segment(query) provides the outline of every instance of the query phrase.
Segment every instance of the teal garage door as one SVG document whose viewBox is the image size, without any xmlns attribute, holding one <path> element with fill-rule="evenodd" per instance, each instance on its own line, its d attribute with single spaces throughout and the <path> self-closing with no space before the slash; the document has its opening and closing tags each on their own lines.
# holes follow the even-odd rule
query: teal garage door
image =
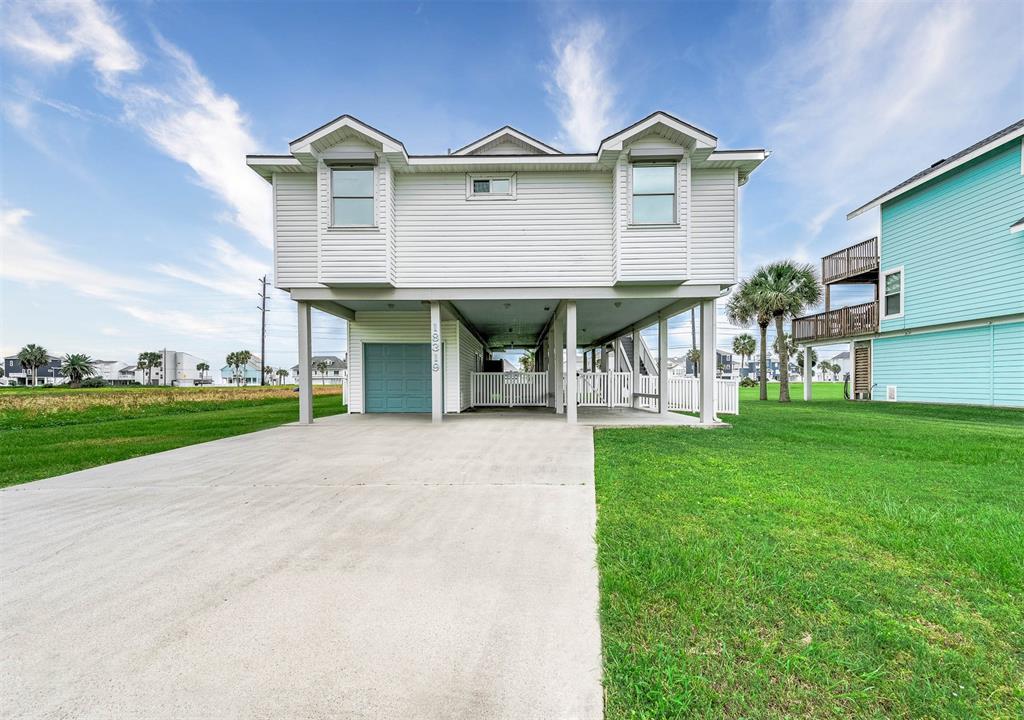
<svg viewBox="0 0 1024 720">
<path fill-rule="evenodd" d="M 389 412 L 431 412 L 430 345 L 423 343 L 373 343 L 364 345 L 363 350 L 366 412 L 378 413 Z"/>
</svg>

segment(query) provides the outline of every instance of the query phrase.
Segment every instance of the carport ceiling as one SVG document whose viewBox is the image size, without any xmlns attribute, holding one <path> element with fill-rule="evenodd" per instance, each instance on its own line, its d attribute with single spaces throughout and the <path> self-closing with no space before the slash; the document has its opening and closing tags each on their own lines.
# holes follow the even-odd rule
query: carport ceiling
<svg viewBox="0 0 1024 720">
<path fill-rule="evenodd" d="M 549 300 L 471 300 L 452 303 L 469 323 L 496 348 L 511 346 L 528 347 L 534 345 L 557 307 L 557 302 Z M 594 299 L 577 301 L 577 346 L 584 346 L 642 320 L 677 301 L 677 298 L 659 298 L 625 299 Z"/>
</svg>

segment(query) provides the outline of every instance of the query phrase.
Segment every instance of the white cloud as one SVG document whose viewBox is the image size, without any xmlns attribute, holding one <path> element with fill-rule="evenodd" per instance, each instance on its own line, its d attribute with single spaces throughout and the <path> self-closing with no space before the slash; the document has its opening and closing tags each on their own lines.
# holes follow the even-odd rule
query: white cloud
<svg viewBox="0 0 1024 720">
<path fill-rule="evenodd" d="M 73 257 L 69 248 L 60 248 L 49 239 L 28 229 L 25 221 L 32 215 L 28 210 L 20 208 L 0 209 L 0 278 L 34 287 L 47 286 L 69 289 L 81 296 L 111 302 L 111 307 L 165 331 L 216 336 L 227 334 L 235 326 L 236 318 L 219 314 L 216 320 L 182 311 L 165 309 L 168 302 L 180 303 L 176 295 L 151 279 L 122 275 Z M 104 329 L 103 335 L 115 334 Z"/>
<path fill-rule="evenodd" d="M 191 167 L 199 184 L 214 193 L 232 209 L 229 219 L 269 248 L 272 244 L 270 194 L 267 184 L 247 168 L 244 156 L 259 147 L 248 128 L 248 120 L 230 95 L 218 93 L 190 56 L 162 38 L 156 38 L 160 54 L 150 59 L 167 78 L 157 83 L 137 78 L 145 59 L 121 33 L 115 14 L 93 1 L 51 1 L 39 3 L 13 3 L 2 39 L 6 46 L 44 66 L 64 65 L 85 57 L 99 76 L 98 90 L 121 103 L 125 120 L 164 154 Z M 23 103 L 4 110 L 17 127 L 28 128 L 31 109 Z"/>
<path fill-rule="evenodd" d="M 5 44 L 31 57 L 38 62 L 51 65 L 67 63 L 84 56 L 106 81 L 114 81 L 119 74 L 138 70 L 143 65 L 143 58 L 123 36 L 117 26 L 116 16 L 93 0 L 35 0 L 31 2 L 13 2 L 9 4 L 3 39 Z"/>
<path fill-rule="evenodd" d="M 84 296 L 116 301 L 123 301 L 135 296 L 153 293 L 156 289 L 153 284 L 107 271 L 97 266 L 77 260 L 69 255 L 67 251 L 56 247 L 46 239 L 28 229 L 24 223 L 32 214 L 27 210 L 18 208 L 0 209 L 0 277 L 31 285 L 57 284 L 71 289 Z"/>
<path fill-rule="evenodd" d="M 255 280 L 267 271 L 267 263 L 246 255 L 236 247 L 220 237 L 214 237 L 209 240 L 209 254 L 199 253 L 194 261 L 199 265 L 196 269 L 185 268 L 175 264 L 161 263 L 153 267 L 154 271 L 166 276 L 220 292 L 249 299 L 253 298 L 258 286 Z"/>
<path fill-rule="evenodd" d="M 1013 121 L 1019 113 L 1022 58 L 1019 43 L 1021 20 L 1019 5 L 1012 3 L 866 3 L 849 0 L 837 4 L 808 6 L 805 12 L 786 2 L 774 6 L 771 38 L 778 50 L 749 76 L 750 92 L 774 152 L 772 160 L 793 190 L 788 208 L 804 227 L 811 241 L 833 220 L 841 220 L 846 212 L 937 159 L 966 146 L 1001 127 L 992 117 Z M 864 218 L 842 232 L 855 237 L 873 232 L 875 218 Z M 829 239 L 829 247 L 853 237 Z"/>
<path fill-rule="evenodd" d="M 593 151 L 607 134 L 613 119 L 612 114 L 617 90 L 610 78 L 607 33 L 604 24 L 595 18 L 574 23 L 570 28 L 558 34 L 551 43 L 555 61 L 547 91 L 554 101 L 563 136 L 562 140 L 573 150 Z"/>
</svg>

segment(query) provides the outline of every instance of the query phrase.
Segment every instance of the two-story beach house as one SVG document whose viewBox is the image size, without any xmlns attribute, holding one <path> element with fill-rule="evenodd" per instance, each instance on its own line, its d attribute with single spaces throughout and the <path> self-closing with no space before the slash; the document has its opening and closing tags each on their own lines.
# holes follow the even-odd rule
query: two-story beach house
<svg viewBox="0 0 1024 720">
<path fill-rule="evenodd" d="M 852 399 L 1016 406 L 1024 406 L 1024 146 L 1024 124 L 1024 119 L 929 167 L 850 213 L 848 220 L 877 207 L 881 212 L 880 235 L 823 258 L 822 277 L 825 287 L 825 312 L 793 320 L 793 338 L 804 347 L 850 340 Z M 829 306 L 829 288 L 837 283 L 867 283 L 874 286 L 874 300 L 859 305 L 834 309 Z M 810 399 L 810 383 L 804 382 L 805 398 Z"/>
<path fill-rule="evenodd" d="M 702 422 L 714 423 L 715 302 L 737 281 L 738 201 L 741 187 L 766 156 L 765 150 L 721 150 L 715 136 L 661 111 L 607 137 L 591 152 L 568 154 L 507 126 L 444 155 L 412 155 L 400 140 L 346 114 L 290 142 L 287 155 L 253 155 L 246 162 L 273 186 L 275 286 L 288 291 L 298 307 L 299 366 L 311 365 L 311 308 L 348 320 L 348 407 L 350 413 L 429 412 L 435 421 L 478 405 L 544 405 L 575 423 L 581 399 L 668 411 L 667 363 L 642 380 L 640 329 L 657 323 L 660 329 L 660 357 L 666 358 L 668 318 L 699 305 L 702 319 L 701 346 L 707 367 L 702 370 L 699 408 Z M 530 373 L 481 373 L 490 352 L 512 348 L 535 350 L 535 366 Z M 627 372 L 583 378 L 577 353 L 594 348 L 618 353 Z M 312 422 L 311 372 L 300 373 L 300 422 Z"/>
</svg>

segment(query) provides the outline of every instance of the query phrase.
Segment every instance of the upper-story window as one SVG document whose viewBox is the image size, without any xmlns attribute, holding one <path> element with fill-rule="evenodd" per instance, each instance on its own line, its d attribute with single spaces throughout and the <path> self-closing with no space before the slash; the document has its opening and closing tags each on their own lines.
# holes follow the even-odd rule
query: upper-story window
<svg viewBox="0 0 1024 720">
<path fill-rule="evenodd" d="M 514 175 L 468 175 L 467 180 L 467 199 L 511 199 L 515 197 L 516 184 Z"/>
<path fill-rule="evenodd" d="M 352 167 L 331 169 L 332 227 L 368 226 L 374 226 L 374 169 L 370 167 Z"/>
<path fill-rule="evenodd" d="M 676 164 L 633 164 L 632 169 L 632 179 L 633 205 L 632 220 L 633 224 L 671 224 L 676 222 Z"/>
<path fill-rule="evenodd" d="M 903 313 L 903 269 L 899 268 L 885 273 L 883 277 L 883 287 L 884 291 L 883 304 L 883 318 L 900 317 Z"/>
</svg>

